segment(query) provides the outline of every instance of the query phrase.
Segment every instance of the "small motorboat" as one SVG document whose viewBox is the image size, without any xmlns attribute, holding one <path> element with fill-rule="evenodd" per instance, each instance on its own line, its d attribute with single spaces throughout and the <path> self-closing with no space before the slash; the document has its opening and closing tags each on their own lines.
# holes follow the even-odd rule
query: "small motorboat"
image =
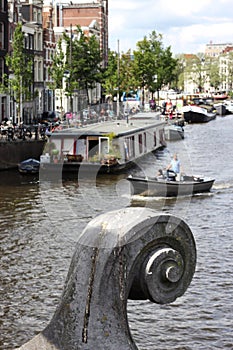
<svg viewBox="0 0 233 350">
<path fill-rule="evenodd" d="M 164 130 L 165 134 L 165 140 L 168 141 L 174 141 L 184 139 L 184 128 L 181 126 L 173 124 L 165 126 Z"/>
<path fill-rule="evenodd" d="M 39 173 L 40 165 L 40 161 L 39 161 L 35 159 L 31 158 L 26 160 L 25 160 L 20 163 L 19 162 L 18 168 L 19 172 L 23 174 L 34 174 Z"/>
<path fill-rule="evenodd" d="M 192 195 L 198 193 L 209 192 L 213 185 L 215 179 L 202 177 L 198 176 L 183 176 L 181 181 L 176 181 L 175 178 L 163 179 L 135 176 L 129 175 L 127 179 L 131 184 L 132 195 L 152 196 L 159 197 L 172 197 Z"/>
</svg>

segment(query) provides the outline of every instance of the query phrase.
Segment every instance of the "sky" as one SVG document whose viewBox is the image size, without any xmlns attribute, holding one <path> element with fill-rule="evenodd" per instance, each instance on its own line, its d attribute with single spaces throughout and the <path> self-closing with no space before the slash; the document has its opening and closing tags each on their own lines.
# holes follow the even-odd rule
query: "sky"
<svg viewBox="0 0 233 350">
<path fill-rule="evenodd" d="M 196 53 L 205 51 L 205 45 L 211 42 L 214 44 L 233 43 L 233 0 L 109 0 L 109 46 L 111 50 L 118 51 L 118 41 L 119 43 L 119 52 L 125 52 L 136 49 L 136 43 L 141 40 L 146 36 L 149 40 L 149 35 L 154 31 L 158 34 L 162 34 L 162 41 L 164 48 L 171 46 L 171 50 L 174 54 L 187 53 Z"/>
</svg>

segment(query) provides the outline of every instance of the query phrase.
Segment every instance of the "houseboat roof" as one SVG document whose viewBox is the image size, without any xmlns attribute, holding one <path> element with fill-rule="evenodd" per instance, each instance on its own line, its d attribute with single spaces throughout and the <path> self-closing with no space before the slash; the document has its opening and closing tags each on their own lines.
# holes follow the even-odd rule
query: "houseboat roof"
<svg viewBox="0 0 233 350">
<path fill-rule="evenodd" d="M 141 113 L 134 117 L 127 120 L 110 121 L 99 123 L 86 125 L 81 127 L 74 127 L 58 130 L 52 133 L 52 137 L 55 138 L 65 137 L 74 135 L 93 136 L 97 136 L 106 135 L 111 133 L 115 133 L 115 137 L 120 137 L 126 135 L 132 134 L 136 132 L 144 131 L 153 127 L 162 126 L 160 125 L 165 125 L 165 122 L 157 119 L 157 115 L 155 116 L 152 112 L 149 117 L 149 113 Z"/>
</svg>

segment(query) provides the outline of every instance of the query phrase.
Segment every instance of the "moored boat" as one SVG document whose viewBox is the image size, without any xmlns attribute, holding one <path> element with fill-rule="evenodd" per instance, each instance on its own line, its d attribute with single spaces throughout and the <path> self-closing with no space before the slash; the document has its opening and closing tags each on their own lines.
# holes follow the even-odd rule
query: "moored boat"
<svg viewBox="0 0 233 350">
<path fill-rule="evenodd" d="M 0 170 L 14 169 L 18 169 L 18 164 L 26 159 L 33 158 L 39 161 L 40 156 L 43 152 L 46 140 L 36 140 L 30 139 L 32 140 L 15 140 L 11 141 L 5 140 L 0 140 Z"/>
<path fill-rule="evenodd" d="M 41 170 L 55 171 L 62 168 L 62 172 L 73 172 L 80 169 L 87 172 L 110 173 L 117 173 L 135 165 L 137 159 L 144 156 L 149 153 L 166 146 L 164 131 L 165 123 L 151 113 L 138 113 L 136 118 L 115 121 L 88 125 L 81 128 L 70 128 L 53 132 L 50 136 L 47 149 L 50 149 L 49 154 L 50 161 L 41 162 Z"/>
<path fill-rule="evenodd" d="M 26 126 L 22 124 L 19 126 L 13 126 L 11 122 L 1 123 L 0 136 L 0 170 L 16 169 L 18 168 L 18 164 L 27 159 L 32 158 L 38 160 L 43 152 L 47 139 L 45 132 L 45 127 L 36 125 L 32 126 Z"/>
<path fill-rule="evenodd" d="M 233 114 L 233 100 L 226 100 L 228 101 L 224 101 L 224 105 L 226 109 L 226 114 Z"/>
<path fill-rule="evenodd" d="M 165 128 L 165 139 L 168 141 L 175 141 L 179 140 L 184 139 L 184 128 L 181 126 L 173 124 L 169 125 L 168 124 Z"/>
<path fill-rule="evenodd" d="M 169 197 L 185 196 L 205 192 L 209 192 L 212 187 L 215 180 L 211 178 L 200 177 L 192 176 L 184 176 L 182 181 L 176 181 L 165 179 L 161 179 L 144 177 L 136 176 L 130 176 L 126 179 L 131 183 L 132 193 L 134 195 L 150 196 Z"/>
<path fill-rule="evenodd" d="M 219 100 L 226 100 L 228 97 L 229 96 L 225 93 L 220 93 L 212 95 L 213 99 L 218 101 Z"/>
<path fill-rule="evenodd" d="M 226 106 L 224 103 L 225 102 L 217 102 L 219 103 L 214 103 L 214 106 L 216 110 L 218 115 L 222 116 L 226 115 L 227 111 Z"/>
<path fill-rule="evenodd" d="M 41 162 L 35 159 L 31 158 L 29 159 L 27 159 L 19 163 L 18 168 L 19 172 L 23 174 L 35 174 L 39 173 L 40 163 Z"/>
<path fill-rule="evenodd" d="M 216 110 L 212 111 L 209 111 L 205 108 L 197 106 L 191 105 L 187 105 L 189 106 L 185 106 L 182 108 L 182 112 L 184 116 L 184 120 L 188 123 L 205 123 L 210 121 L 216 118 L 217 113 Z"/>
</svg>

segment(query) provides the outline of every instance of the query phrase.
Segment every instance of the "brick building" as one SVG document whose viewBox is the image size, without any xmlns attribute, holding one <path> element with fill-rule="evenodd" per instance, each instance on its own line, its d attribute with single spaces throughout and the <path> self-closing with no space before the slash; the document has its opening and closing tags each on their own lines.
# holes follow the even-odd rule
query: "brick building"
<svg viewBox="0 0 233 350">
<path fill-rule="evenodd" d="M 95 35 L 99 39 L 100 45 L 101 50 L 103 55 L 103 64 L 105 67 L 107 63 L 108 47 L 108 0 L 83 0 L 75 0 L 68 3 L 64 0 L 55 4 L 54 29 L 55 35 L 62 31 L 55 27 L 64 28 L 69 33 L 71 26 L 75 28 L 78 24 L 82 28 L 83 32 L 87 35 Z"/>
<path fill-rule="evenodd" d="M 75 0 L 71 1 L 65 0 L 55 0 L 53 7 L 53 27 L 56 43 L 65 31 L 70 38 L 75 38 L 75 29 L 77 25 L 81 27 L 82 31 L 88 36 L 94 35 L 99 41 L 100 47 L 102 54 L 102 66 L 106 68 L 108 57 L 108 0 Z M 63 113 L 72 109 L 74 113 L 81 110 L 87 106 L 87 100 L 86 92 L 81 90 L 79 91 L 75 91 L 69 101 L 66 95 L 61 92 L 61 90 L 56 90 L 55 95 L 55 107 L 57 111 L 61 111 Z M 100 102 L 102 97 L 100 84 L 96 84 L 95 88 L 89 90 L 89 100 L 92 105 Z"/>
</svg>

